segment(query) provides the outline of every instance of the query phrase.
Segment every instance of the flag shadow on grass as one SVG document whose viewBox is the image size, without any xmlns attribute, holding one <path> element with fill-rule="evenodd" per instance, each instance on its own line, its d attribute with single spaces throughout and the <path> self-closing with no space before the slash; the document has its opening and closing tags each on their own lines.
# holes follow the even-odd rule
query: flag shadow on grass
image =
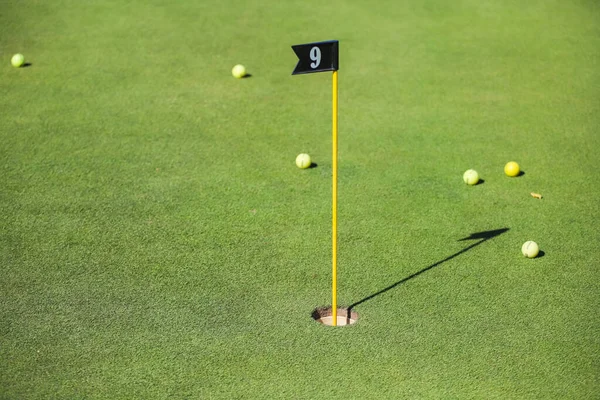
<svg viewBox="0 0 600 400">
<path fill-rule="evenodd" d="M 510 228 L 504 228 L 500 229 L 473 233 L 467 237 L 457 240 L 459 241 L 474 240 L 478 240 L 478 241 L 455 253 L 442 260 L 439 261 L 411 275 L 400 280 L 385 288 L 362 299 L 354 303 L 347 308 L 348 314 L 349 316 L 353 308 L 391 290 L 446 262 L 453 259 L 466 252 L 483 243 L 508 231 Z"/>
</svg>

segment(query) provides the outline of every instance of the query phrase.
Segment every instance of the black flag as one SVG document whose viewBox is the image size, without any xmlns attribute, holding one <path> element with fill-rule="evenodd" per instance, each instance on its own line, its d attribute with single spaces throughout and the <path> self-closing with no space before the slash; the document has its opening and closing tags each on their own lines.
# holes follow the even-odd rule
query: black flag
<svg viewBox="0 0 600 400">
<path fill-rule="evenodd" d="M 293 75 L 327 71 L 334 71 L 338 70 L 338 48 L 339 42 L 336 40 L 296 45 L 292 46 L 292 48 L 299 60 L 292 74 Z"/>
</svg>

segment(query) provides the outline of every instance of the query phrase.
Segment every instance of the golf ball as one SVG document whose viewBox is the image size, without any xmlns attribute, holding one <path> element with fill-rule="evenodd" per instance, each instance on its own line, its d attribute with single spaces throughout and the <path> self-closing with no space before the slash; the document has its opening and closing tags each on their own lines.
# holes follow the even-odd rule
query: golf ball
<svg viewBox="0 0 600 400">
<path fill-rule="evenodd" d="M 232 75 L 236 78 L 243 78 L 246 74 L 246 69 L 243 65 L 239 64 L 236 64 L 232 69 Z"/>
<path fill-rule="evenodd" d="M 309 155 L 304 153 L 300 153 L 296 158 L 296 164 L 298 168 L 305 169 L 311 166 L 311 159 Z"/>
<path fill-rule="evenodd" d="M 522 250 L 523 255 L 528 258 L 535 258 L 539 253 L 539 247 L 537 243 L 533 241 L 526 241 L 522 246 L 521 250 Z"/>
<path fill-rule="evenodd" d="M 466 184 L 470 185 L 474 185 L 478 183 L 479 181 L 479 177 L 478 172 L 472 169 L 468 169 L 463 175 L 463 180 Z"/>
<path fill-rule="evenodd" d="M 22 54 L 18 53 L 11 58 L 11 63 L 13 67 L 17 68 L 21 67 L 24 63 L 24 57 Z"/>
<path fill-rule="evenodd" d="M 518 176 L 520 172 L 520 168 L 517 162 L 512 161 L 510 162 L 509 162 L 505 165 L 504 170 L 505 174 L 510 177 L 514 177 Z"/>
</svg>

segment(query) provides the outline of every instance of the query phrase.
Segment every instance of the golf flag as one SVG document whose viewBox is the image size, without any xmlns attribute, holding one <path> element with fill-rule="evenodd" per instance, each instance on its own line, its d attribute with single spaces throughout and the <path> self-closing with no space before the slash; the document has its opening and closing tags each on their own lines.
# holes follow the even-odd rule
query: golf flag
<svg viewBox="0 0 600 400">
<path fill-rule="evenodd" d="M 298 62 L 292 74 L 294 75 L 328 71 L 332 71 L 332 187 L 332 322 L 333 326 L 337 326 L 337 214 L 338 148 L 338 56 L 339 42 L 335 40 L 312 43 L 291 46 L 298 58 Z"/>
<path fill-rule="evenodd" d="M 293 75 L 338 70 L 338 49 L 339 43 L 336 39 L 335 40 L 327 41 L 297 45 L 293 45 L 292 48 L 298 58 L 298 62 L 292 74 Z"/>
</svg>

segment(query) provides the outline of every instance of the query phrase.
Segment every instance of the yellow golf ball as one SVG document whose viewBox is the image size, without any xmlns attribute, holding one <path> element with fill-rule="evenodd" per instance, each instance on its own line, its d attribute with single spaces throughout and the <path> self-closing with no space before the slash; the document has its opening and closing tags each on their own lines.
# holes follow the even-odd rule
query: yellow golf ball
<svg viewBox="0 0 600 400">
<path fill-rule="evenodd" d="M 522 245 L 522 249 L 521 249 L 524 256 L 528 258 L 535 258 L 539 253 L 539 247 L 537 243 L 533 241 L 527 241 Z"/>
<path fill-rule="evenodd" d="M 11 63 L 13 67 L 18 68 L 24 65 L 24 57 L 22 54 L 18 53 L 11 58 Z"/>
<path fill-rule="evenodd" d="M 304 153 L 300 153 L 296 158 L 296 164 L 298 168 L 305 169 L 311 166 L 311 159 L 309 155 Z"/>
<path fill-rule="evenodd" d="M 245 75 L 246 77 L 246 69 L 243 65 L 239 64 L 237 65 L 235 65 L 232 69 L 232 75 L 236 78 L 243 78 Z"/>
<path fill-rule="evenodd" d="M 472 169 L 468 169 L 463 175 L 463 180 L 466 184 L 470 185 L 474 185 L 478 183 L 479 181 L 479 177 L 478 172 Z"/>
<path fill-rule="evenodd" d="M 505 174 L 510 177 L 514 177 L 518 176 L 520 172 L 520 168 L 517 162 L 512 161 L 510 162 L 509 162 L 505 165 L 504 170 Z"/>
</svg>

